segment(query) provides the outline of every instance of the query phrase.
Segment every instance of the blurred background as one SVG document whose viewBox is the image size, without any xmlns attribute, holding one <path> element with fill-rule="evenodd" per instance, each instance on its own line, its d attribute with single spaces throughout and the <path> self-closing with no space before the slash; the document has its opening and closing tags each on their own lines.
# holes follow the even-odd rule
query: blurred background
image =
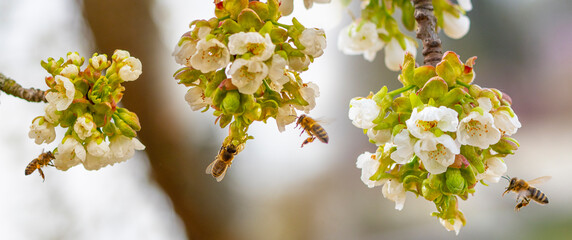
<svg viewBox="0 0 572 240">
<path fill-rule="evenodd" d="M 303 0 L 295 0 L 295 16 L 306 26 L 326 28 L 328 47 L 324 55 L 316 60 L 301 78 L 315 82 L 320 86 L 320 96 L 311 116 L 329 121 L 324 126 L 330 137 L 330 144 L 312 143 L 301 149 L 300 145 L 304 138 L 290 125 L 280 134 L 274 122 L 252 124 L 249 134 L 256 136 L 236 158 L 224 181 L 218 183 L 203 171 L 214 158 L 227 131 L 213 124 L 212 110 L 207 113 L 193 112 L 184 100 L 186 87 L 177 85 L 171 74 L 179 67 L 170 55 L 179 38 L 193 19 L 207 19 L 214 16 L 212 0 L 193 1 L 173 0 L 49 0 L 0 0 L 0 72 L 27 87 L 45 89 L 44 78 L 48 73 L 38 64 L 49 57 L 65 57 L 69 51 L 76 51 L 87 58 L 94 52 L 112 54 L 114 49 L 126 49 L 143 62 L 143 76 L 138 80 L 128 84 L 122 104 L 139 115 L 143 128 L 138 137 L 148 148 L 129 161 L 96 171 L 76 167 L 64 172 L 45 167 L 46 181 L 36 174 L 24 176 L 25 166 L 43 150 L 54 149 L 63 134 L 53 144 L 38 146 L 27 135 L 32 119 L 43 114 L 43 104 L 31 103 L 0 93 L 0 239 L 419 239 L 563 239 L 572 235 L 572 208 L 569 203 L 572 165 L 570 154 L 572 143 L 572 69 L 569 64 L 572 53 L 572 1 L 538 0 L 473 1 L 474 8 L 469 14 L 472 30 L 461 40 L 450 40 L 441 33 L 444 50 L 455 50 L 463 60 L 478 55 L 475 84 L 496 88 L 511 95 L 514 108 L 523 126 L 514 137 L 522 144 L 515 155 L 507 158 L 508 174 L 529 180 L 540 176 L 551 175 L 553 180 L 537 187 L 549 196 L 550 204 L 545 206 L 532 204 L 515 214 L 514 195 L 500 197 L 508 182 L 477 187 L 476 194 L 459 204 L 468 221 L 458 236 L 445 230 L 431 214 L 435 205 L 408 192 L 404 210 L 396 211 L 393 202 L 383 198 L 380 188 L 369 189 L 360 180 L 361 171 L 354 166 L 357 156 L 365 151 L 376 151 L 364 135 L 347 118 L 349 99 L 366 95 L 386 85 L 391 89 L 398 88 L 397 73 L 388 71 L 384 65 L 382 51 L 371 64 L 359 56 L 345 56 L 336 48 L 338 32 L 352 20 L 348 12 L 337 0 L 329 4 L 317 4 L 310 10 L 303 9 Z M 359 15 L 358 2 L 353 1 L 348 10 Z M 290 18 L 285 18 L 281 22 L 290 23 Z"/>
</svg>

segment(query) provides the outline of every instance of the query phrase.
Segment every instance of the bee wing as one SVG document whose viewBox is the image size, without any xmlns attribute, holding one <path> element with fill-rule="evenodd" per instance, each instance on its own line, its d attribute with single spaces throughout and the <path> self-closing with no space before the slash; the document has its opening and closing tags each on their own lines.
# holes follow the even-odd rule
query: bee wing
<svg viewBox="0 0 572 240">
<path fill-rule="evenodd" d="M 218 158 L 215 159 L 215 160 L 208 165 L 205 172 L 207 173 L 205 174 L 212 174 L 212 170 L 215 164 L 218 160 Z"/>
<path fill-rule="evenodd" d="M 225 169 L 220 176 L 216 177 L 217 182 L 221 182 L 225 176 L 225 175 L 227 171 L 227 169 Z"/>
<path fill-rule="evenodd" d="M 529 185 L 535 185 L 543 183 L 551 179 L 553 177 L 549 176 L 542 176 L 544 177 L 539 177 L 535 179 L 528 181 Z"/>
</svg>

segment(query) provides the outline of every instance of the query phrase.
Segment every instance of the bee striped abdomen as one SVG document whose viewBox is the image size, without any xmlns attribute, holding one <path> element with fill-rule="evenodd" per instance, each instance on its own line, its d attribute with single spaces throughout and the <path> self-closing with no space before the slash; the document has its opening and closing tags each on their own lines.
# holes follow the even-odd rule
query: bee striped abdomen
<svg viewBox="0 0 572 240">
<path fill-rule="evenodd" d="M 530 187 L 531 198 L 541 204 L 545 204 L 549 203 L 547 196 L 539 190 L 533 187 Z"/>
<path fill-rule="evenodd" d="M 37 159 L 34 159 L 33 161 L 28 164 L 25 170 L 25 175 L 29 175 L 33 173 L 36 169 L 40 168 L 39 163 L 38 165 Z"/>
<path fill-rule="evenodd" d="M 325 132 L 324 128 L 317 124 L 314 124 L 312 127 L 312 131 L 320 141 L 324 143 L 328 143 L 329 139 L 329 138 L 326 131 Z"/>
</svg>

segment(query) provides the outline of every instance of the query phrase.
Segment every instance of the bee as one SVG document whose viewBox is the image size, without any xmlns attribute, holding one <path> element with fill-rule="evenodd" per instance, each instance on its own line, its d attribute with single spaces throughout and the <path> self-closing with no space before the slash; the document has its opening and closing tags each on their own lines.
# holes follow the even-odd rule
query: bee
<svg viewBox="0 0 572 240">
<path fill-rule="evenodd" d="M 324 143 L 328 143 L 329 138 L 326 131 L 324 129 L 321 125 L 317 123 L 317 121 L 313 119 L 306 115 L 302 114 L 298 119 L 297 122 L 296 127 L 300 126 L 303 130 L 300 135 L 301 136 L 304 132 L 304 131 L 308 133 L 310 136 L 302 143 L 301 147 L 302 147 L 306 144 L 312 142 L 317 138 L 322 142 Z"/>
<path fill-rule="evenodd" d="M 51 151 L 47 151 L 49 152 L 42 152 L 37 158 L 32 160 L 27 166 L 25 170 L 25 175 L 29 175 L 31 174 L 37 169 L 41 176 L 44 181 L 45 181 L 45 177 L 43 172 L 41 168 L 44 166 L 53 166 L 52 161 L 55 157 Z"/>
<path fill-rule="evenodd" d="M 534 184 L 538 184 L 546 181 L 550 179 L 550 176 L 545 176 L 534 179 L 528 182 L 522 179 L 514 177 L 509 180 L 509 176 L 503 176 L 504 179 L 510 181 L 509 185 L 506 189 L 502 196 L 503 196 L 508 192 L 512 191 L 518 194 L 517 197 L 517 203 L 520 199 L 520 201 L 515 207 L 515 211 L 519 211 L 523 207 L 527 206 L 530 202 L 531 199 L 539 204 L 543 205 L 549 203 L 548 199 L 546 195 L 536 188 L 531 185 Z"/>
<path fill-rule="evenodd" d="M 227 170 L 231 165 L 234 158 L 242 149 L 242 145 L 236 146 L 231 143 L 225 146 L 224 143 L 219 152 L 214 161 L 207 166 L 206 171 L 207 174 L 211 174 L 218 182 L 222 181 L 225 175 Z"/>
</svg>

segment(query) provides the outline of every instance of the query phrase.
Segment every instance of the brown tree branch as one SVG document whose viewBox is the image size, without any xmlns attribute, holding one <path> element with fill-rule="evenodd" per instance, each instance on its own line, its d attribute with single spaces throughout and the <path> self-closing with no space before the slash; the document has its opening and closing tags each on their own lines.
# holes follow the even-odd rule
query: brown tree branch
<svg viewBox="0 0 572 240">
<path fill-rule="evenodd" d="M 433 11 L 434 9 L 432 4 L 432 0 L 413 0 L 415 9 L 414 14 L 416 21 L 418 24 L 417 34 L 416 37 L 422 41 L 423 45 L 423 49 L 422 53 L 424 57 L 424 65 L 429 65 L 434 66 L 441 61 L 443 54 L 442 50 L 441 41 L 437 33 L 437 29 L 436 18 Z"/>
<path fill-rule="evenodd" d="M 31 88 L 24 88 L 14 80 L 7 77 L 0 72 L 0 90 L 8 94 L 25 100 L 31 102 L 48 102 L 45 98 L 45 92 L 39 89 Z"/>
</svg>

